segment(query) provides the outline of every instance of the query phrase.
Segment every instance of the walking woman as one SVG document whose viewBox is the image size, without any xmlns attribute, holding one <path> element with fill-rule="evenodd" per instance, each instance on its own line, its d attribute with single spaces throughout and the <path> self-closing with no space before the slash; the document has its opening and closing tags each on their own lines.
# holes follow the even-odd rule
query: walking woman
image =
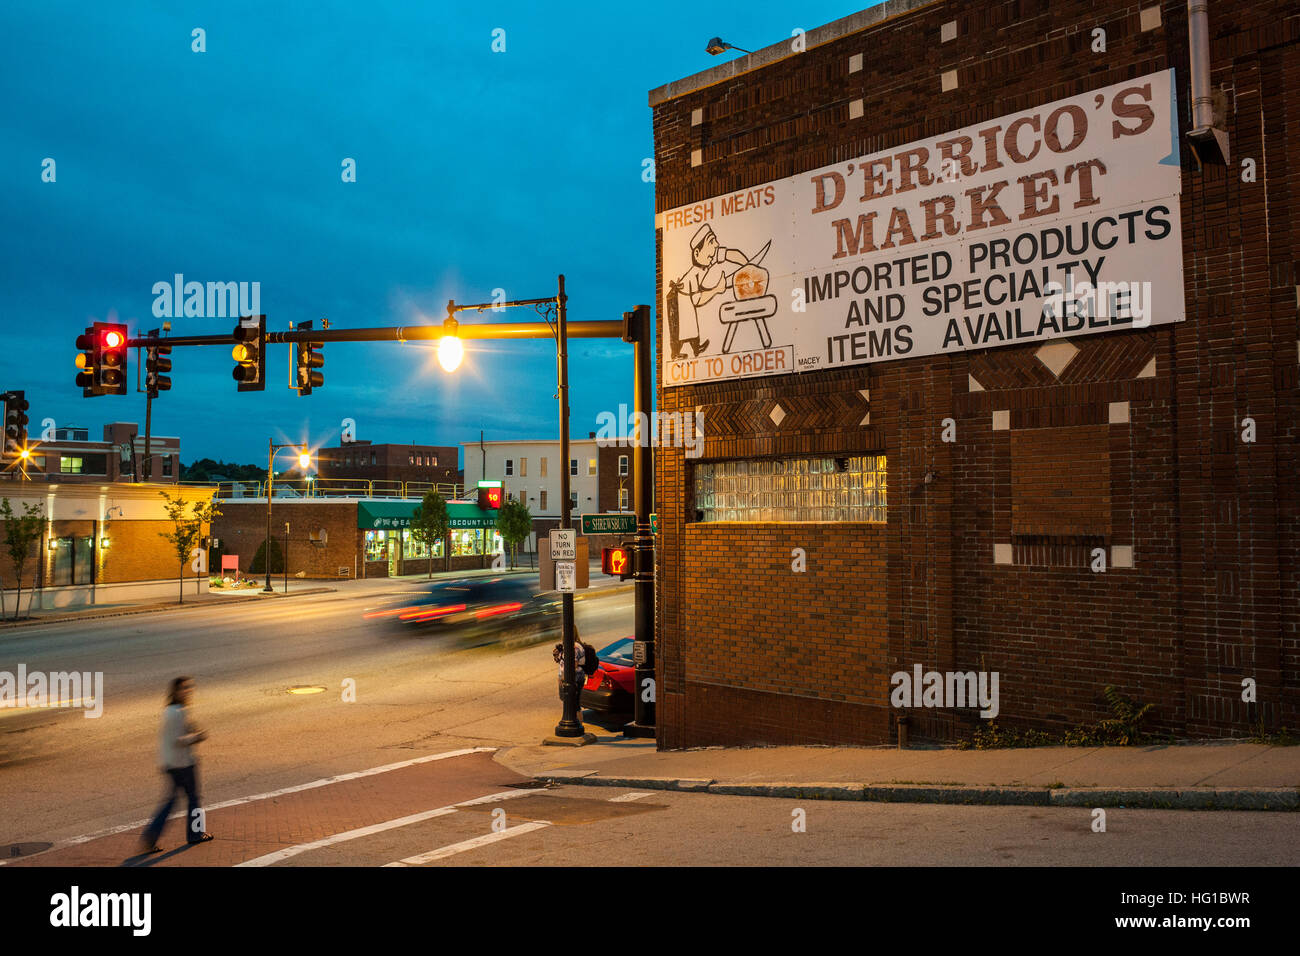
<svg viewBox="0 0 1300 956">
<path fill-rule="evenodd" d="M 172 681 L 168 704 L 164 711 L 160 736 L 160 766 L 167 778 L 167 794 L 157 814 L 142 835 L 143 853 L 160 852 L 158 840 L 180 791 L 184 791 L 188 802 L 186 821 L 187 841 L 190 845 L 213 840 L 212 834 L 207 833 L 199 800 L 196 762 L 191 748 L 207 738 L 206 732 L 197 730 L 190 725 L 186 708 L 193 694 L 194 682 L 191 677 L 177 677 Z"/>
</svg>

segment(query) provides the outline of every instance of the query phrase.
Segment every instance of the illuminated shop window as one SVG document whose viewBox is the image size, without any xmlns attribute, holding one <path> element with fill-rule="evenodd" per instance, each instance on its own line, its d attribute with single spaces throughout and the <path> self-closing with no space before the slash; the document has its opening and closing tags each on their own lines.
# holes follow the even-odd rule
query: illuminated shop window
<svg viewBox="0 0 1300 956">
<path fill-rule="evenodd" d="M 886 457 L 882 455 L 866 456 L 739 460 L 700 464 L 694 468 L 694 504 L 696 521 L 772 522 L 781 521 L 825 522 L 886 522 Z"/>
</svg>

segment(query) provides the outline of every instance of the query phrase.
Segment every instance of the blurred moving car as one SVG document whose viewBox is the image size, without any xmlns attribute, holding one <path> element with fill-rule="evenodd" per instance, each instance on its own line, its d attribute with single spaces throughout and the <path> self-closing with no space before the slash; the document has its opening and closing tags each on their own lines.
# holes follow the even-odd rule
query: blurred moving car
<svg viewBox="0 0 1300 956">
<path fill-rule="evenodd" d="M 414 591 L 393 605 L 365 612 L 364 619 L 381 621 L 400 628 L 452 636 L 471 644 L 490 643 L 504 636 L 543 640 L 557 632 L 561 625 L 561 605 L 559 595 L 552 592 L 540 595 L 536 575 L 457 578 L 432 584 L 422 591 Z"/>
<path fill-rule="evenodd" d="M 598 669 L 588 679 L 581 692 L 580 701 L 582 707 L 606 715 L 631 716 L 634 708 L 635 667 L 633 657 L 633 637 L 625 637 L 597 651 Z"/>
</svg>

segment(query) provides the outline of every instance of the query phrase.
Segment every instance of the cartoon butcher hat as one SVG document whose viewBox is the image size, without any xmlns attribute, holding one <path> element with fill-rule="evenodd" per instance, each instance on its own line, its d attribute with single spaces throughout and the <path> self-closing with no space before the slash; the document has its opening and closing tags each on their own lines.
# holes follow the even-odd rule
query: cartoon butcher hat
<svg viewBox="0 0 1300 956">
<path fill-rule="evenodd" d="M 698 252 L 704 241 L 710 236 L 714 234 L 711 226 L 706 223 L 696 232 L 691 241 L 691 246 L 692 252 Z"/>
</svg>

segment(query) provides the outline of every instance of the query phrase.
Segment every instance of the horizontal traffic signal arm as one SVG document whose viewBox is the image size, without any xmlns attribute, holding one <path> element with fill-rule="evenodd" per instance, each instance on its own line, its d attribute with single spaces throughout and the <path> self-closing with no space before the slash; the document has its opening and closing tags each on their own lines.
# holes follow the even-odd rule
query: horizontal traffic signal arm
<svg viewBox="0 0 1300 956">
<path fill-rule="evenodd" d="M 266 337 L 267 344 L 291 344 L 301 342 L 393 341 L 437 341 L 446 334 L 442 323 L 428 325 L 350 329 L 323 329 L 268 331 Z M 504 323 L 460 324 L 457 331 L 461 339 L 516 339 L 553 338 L 553 332 L 545 322 L 530 323 Z M 623 338 L 623 325 L 622 321 L 567 322 L 568 338 Z M 158 341 L 172 347 L 219 345 L 233 346 L 238 341 L 232 333 L 218 335 L 172 336 Z M 147 348 L 153 341 L 147 337 L 128 339 L 127 348 Z"/>
</svg>

